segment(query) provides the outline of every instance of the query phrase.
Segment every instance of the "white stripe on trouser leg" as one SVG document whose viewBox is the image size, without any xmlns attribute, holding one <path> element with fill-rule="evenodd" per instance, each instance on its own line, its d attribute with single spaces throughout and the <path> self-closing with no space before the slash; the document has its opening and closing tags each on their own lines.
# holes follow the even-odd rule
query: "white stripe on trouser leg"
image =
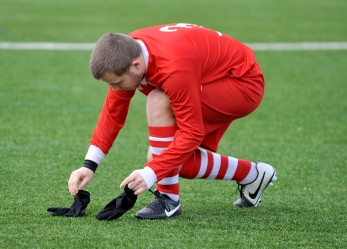
<svg viewBox="0 0 347 249">
<path fill-rule="evenodd" d="M 157 155 L 162 154 L 160 153 L 168 148 L 166 148 L 154 147 L 150 146 L 150 151 L 153 155 Z"/>
<path fill-rule="evenodd" d="M 208 158 L 207 151 L 203 149 L 199 148 L 199 149 L 201 153 L 201 163 L 198 175 L 194 178 L 199 179 L 205 174 L 205 173 L 207 169 L 208 162 Z"/>
<path fill-rule="evenodd" d="M 228 157 L 228 166 L 227 171 L 223 179 L 224 180 L 231 180 L 234 175 L 238 164 L 238 160 L 235 158 Z"/>
<path fill-rule="evenodd" d="M 164 178 L 160 181 L 159 180 L 158 184 L 165 185 L 170 185 L 177 184 L 178 182 L 179 176 L 178 174 L 175 176 Z"/>
<path fill-rule="evenodd" d="M 210 174 L 207 178 L 210 179 L 215 179 L 219 172 L 221 164 L 221 159 L 220 155 L 216 154 L 217 153 L 212 153 L 213 157 L 213 166 L 212 170 Z"/>
</svg>

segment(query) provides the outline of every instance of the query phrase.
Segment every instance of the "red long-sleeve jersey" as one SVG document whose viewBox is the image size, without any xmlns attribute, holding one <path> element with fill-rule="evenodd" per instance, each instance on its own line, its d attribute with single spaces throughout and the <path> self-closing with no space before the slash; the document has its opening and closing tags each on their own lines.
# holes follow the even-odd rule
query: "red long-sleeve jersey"
<svg viewBox="0 0 347 249">
<path fill-rule="evenodd" d="M 226 77 L 242 77 L 255 63 L 254 53 L 251 49 L 231 37 L 216 31 L 195 25 L 194 24 L 170 24 L 140 29 L 129 34 L 132 38 L 143 41 L 148 51 L 149 57 L 146 79 L 149 84 L 138 89 L 146 94 L 149 87 L 153 86 L 158 89 L 163 91 L 168 97 L 175 115 L 178 129 L 170 146 L 152 161 L 145 163 L 155 172 L 158 181 L 164 178 L 172 169 L 181 165 L 201 143 L 204 137 L 204 127 L 201 108 L 201 87 L 205 84 L 210 84 Z M 110 87 L 90 143 L 98 147 L 107 154 L 122 127 L 126 119 L 131 99 L 136 91 L 113 91 Z"/>
</svg>

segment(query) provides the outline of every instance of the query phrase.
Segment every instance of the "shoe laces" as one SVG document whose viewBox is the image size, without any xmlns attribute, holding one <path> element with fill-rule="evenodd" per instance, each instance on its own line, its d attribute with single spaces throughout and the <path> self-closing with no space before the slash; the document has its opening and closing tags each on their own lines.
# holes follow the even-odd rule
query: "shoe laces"
<svg viewBox="0 0 347 249">
<path fill-rule="evenodd" d="M 167 210 L 167 211 L 171 211 L 166 208 L 166 201 L 165 197 L 161 194 L 160 193 L 160 192 L 156 190 L 157 191 L 152 191 L 150 188 L 149 190 L 155 197 L 155 198 L 152 202 L 148 204 L 148 207 L 152 207 L 156 206 L 155 203 L 159 203 L 161 207 Z"/>
<path fill-rule="evenodd" d="M 243 199 L 244 194 L 243 196 L 243 190 L 245 186 L 246 185 L 238 184 L 236 189 L 235 192 L 235 193 L 239 192 L 240 194 L 241 199 Z"/>
</svg>

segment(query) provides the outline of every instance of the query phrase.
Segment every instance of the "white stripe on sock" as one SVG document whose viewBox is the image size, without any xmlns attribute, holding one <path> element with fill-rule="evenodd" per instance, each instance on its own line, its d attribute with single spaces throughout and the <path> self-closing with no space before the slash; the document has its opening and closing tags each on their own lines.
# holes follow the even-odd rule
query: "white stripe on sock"
<svg viewBox="0 0 347 249">
<path fill-rule="evenodd" d="M 154 147 L 150 146 L 150 150 L 152 154 L 157 155 L 158 155 L 163 151 L 167 149 L 167 148 Z"/>
<path fill-rule="evenodd" d="M 167 137 L 159 137 L 149 136 L 149 140 L 156 141 L 173 141 L 174 137 L 175 136 Z"/>
<path fill-rule="evenodd" d="M 169 193 L 163 192 L 160 191 L 161 194 L 165 194 L 165 195 L 169 196 L 170 199 L 174 201 L 178 201 L 179 199 L 179 195 Z"/>
<path fill-rule="evenodd" d="M 256 164 L 252 162 L 251 164 L 251 168 L 249 172 L 245 178 L 240 182 L 238 183 L 244 185 L 252 182 L 257 178 L 258 174 L 258 172 L 256 168 Z"/>
<path fill-rule="evenodd" d="M 159 180 L 158 184 L 165 185 L 170 185 L 177 184 L 179 181 L 179 176 L 178 174 L 175 176 L 164 178 L 160 181 Z"/>
<path fill-rule="evenodd" d="M 210 174 L 207 178 L 210 179 L 215 179 L 219 172 L 221 164 L 221 158 L 219 154 L 213 153 L 212 152 L 213 158 L 213 166 L 212 170 Z"/>
<path fill-rule="evenodd" d="M 236 158 L 228 157 L 228 166 L 227 171 L 223 179 L 224 180 L 231 180 L 234 175 L 238 164 L 238 160 Z"/>
<path fill-rule="evenodd" d="M 205 173 L 207 169 L 208 160 L 207 151 L 203 149 L 199 149 L 201 153 L 201 163 L 198 175 L 194 178 L 199 179 L 205 174 Z"/>
</svg>

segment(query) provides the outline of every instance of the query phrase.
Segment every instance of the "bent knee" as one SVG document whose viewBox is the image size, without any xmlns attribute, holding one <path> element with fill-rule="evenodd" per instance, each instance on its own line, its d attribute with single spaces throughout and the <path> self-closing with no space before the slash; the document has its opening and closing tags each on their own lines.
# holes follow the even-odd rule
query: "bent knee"
<svg viewBox="0 0 347 249">
<path fill-rule="evenodd" d="M 169 103 L 169 99 L 167 96 L 163 91 L 156 89 L 155 89 L 148 94 L 147 99 L 147 106 L 154 109 L 158 109 L 158 108 L 162 109 L 167 108 L 171 108 L 170 101 Z"/>
<path fill-rule="evenodd" d="M 148 124 L 154 126 L 162 126 L 171 125 L 175 124 L 175 119 L 173 111 L 168 97 L 164 92 L 157 89 L 155 89 L 148 94 L 147 99 L 146 109 Z"/>
</svg>

